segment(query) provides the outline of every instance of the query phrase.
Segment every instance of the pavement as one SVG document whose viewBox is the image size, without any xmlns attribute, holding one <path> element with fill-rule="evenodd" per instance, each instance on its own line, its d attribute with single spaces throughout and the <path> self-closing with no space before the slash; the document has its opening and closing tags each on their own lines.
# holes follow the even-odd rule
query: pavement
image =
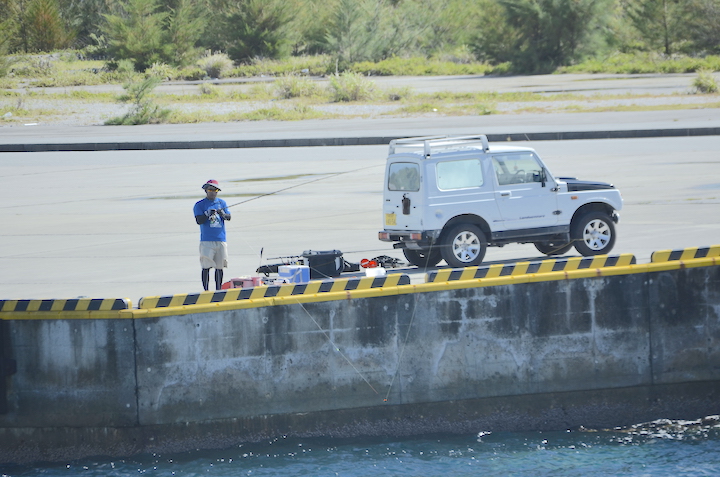
<svg viewBox="0 0 720 477">
<path fill-rule="evenodd" d="M 394 138 L 450 134 L 462 135 L 487 134 L 491 142 L 510 140 L 516 141 L 695 136 L 720 134 L 720 110 L 716 109 L 593 113 L 533 114 L 458 117 L 315 120 L 292 122 L 261 121 L 244 123 L 214 123 L 171 125 L 116 126 L 45 126 L 0 128 L 0 152 L 187 149 L 252 148 L 257 147 L 294 147 L 360 145 L 384 145 Z"/>
<path fill-rule="evenodd" d="M 260 263 L 272 263 L 274 258 L 309 250 L 341 249 L 352 262 L 382 254 L 402 256 L 377 242 L 382 169 L 390 138 L 448 134 L 488 134 L 492 141 L 515 140 L 531 141 L 555 173 L 618 183 L 626 202 L 616 253 L 633 253 L 644 261 L 652 250 L 720 244 L 719 225 L 709 219 L 717 209 L 717 138 L 720 134 L 720 110 L 708 108 L 649 111 L 439 117 L 435 116 L 286 122 L 253 122 L 109 127 L 48 125 L 0 127 L 0 270 L 0 299 L 92 297 L 129 297 L 135 305 L 139 297 L 198 291 L 199 275 L 196 253 L 197 228 L 188 210 L 202 196 L 198 184 L 214 177 L 226 185 L 222 194 L 229 204 L 272 193 L 233 210 L 230 235 L 231 267 L 225 278 L 251 274 Z M 670 91 L 682 91 L 692 79 L 687 74 L 658 77 L 604 79 L 606 88 L 621 86 L 624 81 Z M 544 92 L 596 82 L 592 80 L 550 76 L 507 80 L 507 87 L 522 88 L 535 81 Z M 497 262 L 539 257 L 531 244 L 489 250 L 486 260 Z M 483 80 L 469 78 L 462 82 L 451 79 L 420 79 L 427 88 L 450 82 L 463 89 Z M 415 269 L 406 271 L 420 280 L 423 273 Z M 699 176 L 695 164 L 705 164 Z M 639 141 L 620 141 L 616 138 L 635 138 Z M 693 144 L 680 138 L 695 137 Z M 659 138 L 653 143 L 639 138 Z M 298 187 L 277 195 L 286 187 Z"/>
</svg>

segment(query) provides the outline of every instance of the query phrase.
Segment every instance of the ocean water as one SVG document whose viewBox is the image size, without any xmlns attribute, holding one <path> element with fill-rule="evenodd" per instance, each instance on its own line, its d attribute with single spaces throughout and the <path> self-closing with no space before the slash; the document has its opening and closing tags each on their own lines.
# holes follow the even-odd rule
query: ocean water
<svg viewBox="0 0 720 477">
<path fill-rule="evenodd" d="M 534 477 L 589 476 L 720 476 L 720 422 L 717 415 L 697 421 L 676 421 L 662 420 L 629 427 L 609 430 L 594 430 L 584 429 L 562 432 L 479 433 L 471 435 L 433 435 L 414 438 L 336 439 L 303 439 L 281 438 L 266 442 L 240 445 L 224 450 L 200 451 L 163 455 L 157 454 L 120 458 L 94 458 L 61 463 L 20 466 L 0 466 L 2 477 L 31 476 L 108 476 L 112 477 L 141 476 L 209 476 L 238 477 L 281 476 L 285 477 L 330 476 L 356 477 L 363 476 L 408 476 L 429 477 L 468 476 L 530 476 Z"/>
</svg>

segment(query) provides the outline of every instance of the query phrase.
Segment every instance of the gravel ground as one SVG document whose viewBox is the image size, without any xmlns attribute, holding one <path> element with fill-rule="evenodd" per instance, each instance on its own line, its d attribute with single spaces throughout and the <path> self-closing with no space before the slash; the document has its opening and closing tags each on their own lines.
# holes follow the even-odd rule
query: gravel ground
<svg viewBox="0 0 720 477">
<path fill-rule="evenodd" d="M 550 94 L 565 92 L 589 95 L 586 99 L 509 102 L 500 102 L 487 105 L 497 114 L 550 113 L 652 108 L 664 109 L 717 108 L 720 98 L 717 94 L 691 94 L 691 75 L 546 75 L 531 77 L 488 78 L 481 77 L 378 78 L 380 88 L 397 87 L 407 83 L 416 92 L 449 91 L 520 91 Z M 129 105 L 110 102 L 92 102 L 82 99 L 48 99 L 36 94 L 20 98 L 13 96 L 0 96 L 0 127 L 36 124 L 74 126 L 102 125 L 108 119 L 126 114 Z M 446 114 L 441 110 L 413 113 L 402 112 L 403 102 L 390 103 L 326 103 L 309 105 L 315 110 L 348 118 L 411 117 L 441 117 Z M 213 114 L 244 113 L 263 108 L 280 107 L 292 108 L 297 104 L 292 101 L 256 101 L 196 102 L 179 100 L 166 106 L 171 109 L 191 113 L 206 111 Z M 69 93 L 78 90 L 119 94 L 124 92 L 119 85 L 102 85 L 98 86 L 35 89 L 37 93 Z M 164 83 L 156 90 L 160 95 L 198 93 L 199 84 L 181 83 Z M 239 89 L 251 87 L 252 81 L 241 84 L 222 84 L 224 89 Z M 463 114 L 455 109 L 448 113 L 456 116 Z M 629 96 L 620 99 L 609 96 L 623 94 Z M 18 114 L 17 109 L 26 110 L 28 114 Z M 454 105 L 444 104 L 449 108 Z"/>
<path fill-rule="evenodd" d="M 509 102 L 497 103 L 491 106 L 499 114 L 521 114 L 525 112 L 548 113 L 583 111 L 594 109 L 641 108 L 651 107 L 655 108 L 665 106 L 669 109 L 681 107 L 717 107 L 720 97 L 713 95 L 671 95 L 666 96 L 619 99 L 595 99 L 563 101 Z M 44 111 L 42 115 L 19 115 L 10 113 L 0 117 L 0 125 L 7 126 L 40 123 L 45 124 L 75 126 L 100 125 L 110 118 L 123 115 L 129 110 L 128 105 L 116 103 L 93 103 L 74 100 L 39 99 L 24 99 L 22 108 L 29 111 Z M 334 103 L 311 105 L 313 109 L 327 113 L 350 117 L 361 117 L 365 118 L 390 117 L 443 116 L 442 112 L 409 113 L 397 111 L 404 106 L 400 103 L 392 104 L 340 104 Z M 279 107 L 293 107 L 290 103 L 282 104 L 278 102 L 245 102 L 206 103 L 172 103 L 168 108 L 188 112 L 201 112 L 206 111 L 218 114 L 234 112 L 245 113 L 262 108 Z M 0 102 L 0 107 L 11 105 L 14 100 L 3 98 Z"/>
</svg>

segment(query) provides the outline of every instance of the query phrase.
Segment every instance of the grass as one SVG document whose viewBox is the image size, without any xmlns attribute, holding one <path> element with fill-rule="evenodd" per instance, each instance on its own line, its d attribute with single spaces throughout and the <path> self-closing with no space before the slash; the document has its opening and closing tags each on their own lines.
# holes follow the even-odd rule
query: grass
<svg viewBox="0 0 720 477">
<path fill-rule="evenodd" d="M 244 121 L 290 121 L 347 117 L 400 116 L 416 115 L 431 116 L 504 114 L 503 103 L 514 103 L 512 113 L 543 112 L 648 111 L 711 108 L 720 107 L 713 99 L 719 93 L 712 71 L 720 70 L 720 57 L 666 59 L 649 55 L 616 55 L 599 60 L 592 60 L 557 71 L 566 73 L 588 72 L 617 73 L 698 71 L 693 92 L 707 96 L 706 104 L 620 105 L 611 106 L 593 105 L 595 100 L 665 97 L 669 95 L 599 94 L 591 96 L 571 93 L 543 94 L 528 92 L 501 93 L 492 91 L 470 92 L 441 91 L 430 93 L 419 93 L 408 87 L 382 89 L 366 74 L 480 74 L 497 73 L 498 69 L 475 63 L 458 63 L 436 59 L 426 60 L 393 58 L 374 64 L 356 64 L 352 71 L 337 75 L 331 74 L 325 82 L 308 77 L 326 74 L 331 65 L 330 58 L 321 56 L 292 58 L 286 61 L 259 60 L 230 70 L 226 63 L 218 75 L 224 77 L 257 76 L 276 77 L 275 81 L 260 81 L 251 84 L 225 83 L 210 79 L 206 71 L 196 65 L 180 70 L 161 64 L 154 65 L 145 75 L 133 72 L 131 67 L 121 61 L 110 70 L 105 62 L 80 60 L 71 52 L 50 55 L 29 55 L 14 62 L 12 75 L 0 79 L 0 116 L 9 112 L 10 116 L 1 120 L 0 124 L 49 120 L 63 113 L 49 108 L 32 107 L 32 99 L 67 102 L 69 110 L 76 103 L 111 103 L 129 99 L 119 92 L 96 92 L 87 90 L 45 91 L 50 86 L 114 85 L 140 83 L 147 77 L 183 79 L 183 74 L 205 77 L 202 84 L 185 86 L 189 93 L 153 93 L 153 105 L 162 106 L 163 115 L 150 121 L 181 123 Z M 346 114 L 326 112 L 317 107 L 334 103 L 383 105 L 383 112 L 372 112 L 372 108 Z M 193 104 L 193 108 L 178 108 L 179 104 Z M 216 111 L 221 103 L 224 112 Z"/>
<path fill-rule="evenodd" d="M 687 73 L 698 72 L 702 70 L 715 71 L 720 71 L 720 56 L 708 56 L 701 58 L 682 56 L 667 57 L 663 55 L 650 53 L 639 53 L 631 54 L 615 53 L 606 57 L 589 59 L 576 65 L 559 68 L 555 73 L 601 73 L 616 74 Z"/>
<path fill-rule="evenodd" d="M 182 124 L 208 122 L 264 121 L 262 120 L 277 121 L 295 121 L 311 119 L 330 119 L 338 116 L 322 112 L 307 106 L 295 105 L 287 108 L 275 106 L 268 108 L 262 108 L 249 112 L 243 112 L 239 111 L 222 113 L 216 113 L 209 109 L 191 112 L 185 111 L 178 111 L 172 110 L 166 122 L 174 124 Z"/>
</svg>

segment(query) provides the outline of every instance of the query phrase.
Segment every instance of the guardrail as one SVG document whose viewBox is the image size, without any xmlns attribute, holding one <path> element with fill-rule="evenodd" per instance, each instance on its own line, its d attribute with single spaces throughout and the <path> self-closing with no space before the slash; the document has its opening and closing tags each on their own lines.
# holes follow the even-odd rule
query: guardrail
<svg viewBox="0 0 720 477">
<path fill-rule="evenodd" d="M 402 274 L 391 274 L 381 277 L 344 278 L 322 281 L 312 281 L 301 284 L 289 284 L 262 286 L 204 292 L 196 294 L 184 294 L 168 296 L 146 297 L 141 298 L 138 305 L 140 309 L 148 309 L 217 303 L 222 303 L 280 297 L 292 297 L 372 289 L 410 284 L 409 276 Z"/>
<path fill-rule="evenodd" d="M 711 257 L 720 257 L 720 244 L 707 247 L 696 247 L 673 250 L 664 250 L 653 252 L 651 256 L 651 263 L 659 262 L 681 260 L 686 260 Z"/>
<path fill-rule="evenodd" d="M 56 313 L 82 313 L 87 318 L 102 318 L 108 315 L 114 315 L 116 311 L 131 309 L 131 301 L 126 298 L 76 298 L 74 299 L 30 299 L 8 300 L 0 300 L 0 315 L 7 313 L 17 313 L 21 312 L 30 313 L 37 313 L 45 315 Z"/>
<path fill-rule="evenodd" d="M 430 283 L 463 280 L 468 280 L 543 273 L 625 266 L 636 264 L 636 257 L 630 253 L 612 256 L 605 255 L 590 257 L 578 257 L 549 259 L 538 261 L 519 262 L 511 264 L 502 264 L 486 266 L 470 267 L 459 269 L 448 269 L 429 272 L 426 276 L 426 282 Z"/>
</svg>

